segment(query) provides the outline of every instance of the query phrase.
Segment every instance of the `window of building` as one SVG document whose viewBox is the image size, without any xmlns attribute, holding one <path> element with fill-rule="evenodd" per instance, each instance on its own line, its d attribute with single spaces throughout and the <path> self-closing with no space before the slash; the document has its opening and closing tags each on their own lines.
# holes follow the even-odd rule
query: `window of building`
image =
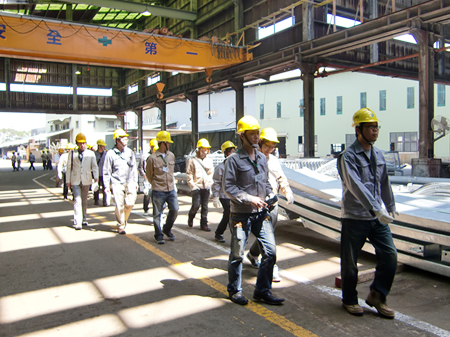
<svg viewBox="0 0 450 337">
<path fill-rule="evenodd" d="M 445 89 L 445 85 L 441 84 L 437 84 L 437 106 L 440 107 L 446 106 L 445 105 L 445 94 L 446 90 Z"/>
<path fill-rule="evenodd" d="M 264 118 L 264 104 L 260 104 L 260 119 L 263 120 Z"/>
<path fill-rule="evenodd" d="M 128 94 L 130 94 L 134 93 L 138 91 L 138 85 L 137 83 L 133 85 L 129 85 L 128 88 Z"/>
<path fill-rule="evenodd" d="M 402 152 L 418 152 L 418 132 L 395 132 L 390 134 L 390 138 L 391 150 Z"/>
<path fill-rule="evenodd" d="M 76 121 L 76 128 L 79 128 L 79 121 Z"/>
<path fill-rule="evenodd" d="M 304 137 L 302 136 L 298 136 L 298 150 L 300 155 L 304 156 Z M 314 152 L 315 152 L 314 156 L 317 156 L 318 146 L 317 142 L 318 140 L 317 135 L 315 135 L 314 138 Z"/>
<path fill-rule="evenodd" d="M 274 24 L 263 27 L 258 27 L 258 39 L 262 39 L 263 38 L 274 34 L 275 33 L 290 27 L 293 25 L 294 19 L 293 17 L 289 17 L 287 18 L 277 22 Z"/>
<path fill-rule="evenodd" d="M 88 124 L 91 124 L 94 129 L 95 127 L 95 121 L 88 121 Z"/>
<path fill-rule="evenodd" d="M 147 85 L 149 86 L 154 84 L 160 81 L 160 75 L 156 75 L 158 76 L 148 77 L 147 80 Z M 172 75 L 177 75 L 173 73 L 172 73 Z M 176 73 L 178 73 L 177 71 Z"/>
<path fill-rule="evenodd" d="M 106 124 L 107 128 L 114 128 L 114 121 L 106 121 Z"/>
<path fill-rule="evenodd" d="M 340 115 L 341 115 L 343 111 L 342 96 L 337 96 L 337 114 Z"/>
<path fill-rule="evenodd" d="M 413 109 L 414 107 L 414 87 L 408 87 L 407 90 L 407 109 Z"/>
<path fill-rule="evenodd" d="M 305 111 L 304 103 L 304 99 L 300 99 L 300 105 L 299 103 L 300 113 L 300 117 L 304 117 L 304 109 Z"/>
<path fill-rule="evenodd" d="M 276 107 L 277 111 L 277 118 L 281 118 L 281 102 L 277 102 L 277 109 Z"/>
<path fill-rule="evenodd" d="M 50 125 L 50 130 L 52 133 L 53 129 L 53 125 Z"/>
<path fill-rule="evenodd" d="M 61 124 L 56 124 L 55 127 L 55 131 L 60 131 L 61 130 L 60 125 Z"/>
<path fill-rule="evenodd" d="M 367 93 L 365 92 L 361 92 L 360 95 L 360 108 L 366 108 L 367 106 Z"/>
<path fill-rule="evenodd" d="M 386 90 L 380 90 L 379 93 L 379 110 L 382 111 L 386 111 Z"/>
<path fill-rule="evenodd" d="M 325 115 L 326 113 L 326 109 L 325 98 L 320 98 L 320 115 Z"/>
</svg>

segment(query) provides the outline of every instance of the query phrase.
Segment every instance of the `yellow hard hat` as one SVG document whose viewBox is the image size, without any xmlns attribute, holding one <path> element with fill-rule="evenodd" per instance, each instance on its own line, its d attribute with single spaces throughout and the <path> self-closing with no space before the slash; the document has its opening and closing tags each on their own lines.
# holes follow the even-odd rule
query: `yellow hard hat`
<svg viewBox="0 0 450 337">
<path fill-rule="evenodd" d="M 157 150 L 159 148 L 158 143 L 159 142 L 155 139 L 151 139 L 150 142 L 150 146 L 154 148 L 154 150 Z"/>
<path fill-rule="evenodd" d="M 379 122 L 374 112 L 368 108 L 363 108 L 359 110 L 353 115 L 353 122 L 352 127 L 354 127 L 362 123 Z"/>
<path fill-rule="evenodd" d="M 106 146 L 107 145 L 103 139 L 100 139 L 97 141 L 97 145 L 102 146 Z"/>
<path fill-rule="evenodd" d="M 80 133 L 78 134 L 77 135 L 75 140 L 78 144 L 78 142 L 81 143 L 86 143 L 86 138 L 84 134 Z"/>
<path fill-rule="evenodd" d="M 74 150 L 76 147 L 76 145 L 71 143 L 68 143 L 66 147 L 66 149 L 70 150 Z"/>
<path fill-rule="evenodd" d="M 126 137 L 130 136 L 122 129 L 120 128 L 115 130 L 113 135 L 113 139 L 125 137 Z"/>
<path fill-rule="evenodd" d="M 257 120 L 252 116 L 248 115 L 243 117 L 238 121 L 237 126 L 237 133 L 240 134 L 246 131 L 253 130 L 259 130 L 260 126 Z"/>
<path fill-rule="evenodd" d="M 211 147 L 207 139 L 203 138 L 201 139 L 199 139 L 197 143 L 197 148 L 211 148 Z"/>
<path fill-rule="evenodd" d="M 228 148 L 236 148 L 236 144 L 235 146 L 231 141 L 225 141 L 221 146 L 221 151 L 223 152 Z"/>
<path fill-rule="evenodd" d="M 164 142 L 173 143 L 172 139 L 171 141 L 170 133 L 166 131 L 161 131 L 157 133 L 156 138 L 157 142 Z"/>
<path fill-rule="evenodd" d="M 63 153 L 64 151 L 64 150 L 61 146 L 58 150 L 59 153 Z"/>
<path fill-rule="evenodd" d="M 87 145 L 87 149 L 91 149 L 92 147 L 92 145 L 88 143 Z"/>
<path fill-rule="evenodd" d="M 261 130 L 260 137 L 260 139 L 264 139 L 271 142 L 279 143 L 279 141 L 277 137 L 277 133 L 274 128 L 269 127 Z"/>
</svg>

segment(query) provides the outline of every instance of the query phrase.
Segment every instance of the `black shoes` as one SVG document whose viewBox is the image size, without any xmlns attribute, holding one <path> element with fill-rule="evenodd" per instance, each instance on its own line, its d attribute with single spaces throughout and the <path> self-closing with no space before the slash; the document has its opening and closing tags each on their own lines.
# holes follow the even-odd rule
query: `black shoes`
<svg viewBox="0 0 450 337">
<path fill-rule="evenodd" d="M 201 226 L 201 230 L 209 232 L 212 230 L 206 225 L 207 226 Z"/>
<path fill-rule="evenodd" d="M 224 243 L 225 241 L 224 237 L 222 236 L 224 235 L 216 234 L 215 235 L 215 240 L 219 242 Z"/>
<path fill-rule="evenodd" d="M 284 302 L 284 298 L 278 298 L 272 295 L 270 291 L 263 293 L 256 291 L 255 290 L 253 297 L 255 301 L 258 301 L 273 305 L 279 305 L 283 303 Z"/>
<path fill-rule="evenodd" d="M 166 231 L 163 230 L 162 232 L 168 237 L 170 241 L 174 241 L 175 240 L 175 236 L 169 231 L 170 232 Z"/>
<path fill-rule="evenodd" d="M 191 220 L 192 219 L 188 219 L 188 225 L 189 227 L 193 227 L 193 219 Z"/>
<path fill-rule="evenodd" d="M 156 239 L 155 237 L 155 242 L 158 244 L 164 244 L 165 242 L 163 238 L 164 237 L 157 237 Z"/>
<path fill-rule="evenodd" d="M 229 297 L 231 301 L 237 304 L 244 305 L 245 305 L 249 302 L 248 301 L 240 291 L 233 294 L 229 293 Z"/>
</svg>

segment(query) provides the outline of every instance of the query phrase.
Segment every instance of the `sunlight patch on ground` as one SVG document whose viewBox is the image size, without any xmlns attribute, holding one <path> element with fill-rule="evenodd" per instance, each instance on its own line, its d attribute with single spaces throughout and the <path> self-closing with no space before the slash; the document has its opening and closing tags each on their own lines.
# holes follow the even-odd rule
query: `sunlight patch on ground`
<svg viewBox="0 0 450 337">
<path fill-rule="evenodd" d="M 50 329 L 33 332 L 23 335 L 18 336 L 20 337 L 50 337 L 73 336 L 83 336 L 96 337 L 117 335 L 125 332 L 128 329 L 116 315 L 104 315 L 55 327 Z"/>
<path fill-rule="evenodd" d="M 4 252 L 41 247 L 55 245 L 62 243 L 55 234 L 54 234 L 51 229 L 34 229 L 19 231 L 8 232 L 0 233 L 0 252 Z"/>
<path fill-rule="evenodd" d="M 62 243 L 72 243 L 89 241 L 96 240 L 112 238 L 116 236 L 116 233 L 112 231 L 92 230 L 88 227 L 84 226 L 82 230 L 78 231 L 71 227 L 53 227 L 52 230 Z M 72 222 L 71 222 L 66 225 L 71 226 Z"/>
<path fill-rule="evenodd" d="M 313 262 L 305 265 L 302 265 L 286 269 L 286 271 L 299 275 L 310 280 L 315 280 L 332 275 L 340 273 L 340 265 L 339 261 L 333 258 L 328 260 L 320 261 Z"/>
<path fill-rule="evenodd" d="M 28 292 L 4 297 L 0 299 L 0 323 L 10 323 L 31 318 L 74 308 L 94 304 L 103 301 L 103 297 L 91 282 L 81 282 L 79 283 L 71 284 Z"/>
<path fill-rule="evenodd" d="M 197 279 L 206 278 L 210 278 L 222 275 L 227 274 L 227 270 L 217 269 L 219 268 L 213 268 L 209 269 L 193 265 L 192 262 L 185 262 L 187 263 L 182 263 L 170 266 L 171 269 L 178 273 L 186 278 L 193 278 Z"/>
<path fill-rule="evenodd" d="M 8 223 L 20 221 L 24 221 L 41 219 L 40 215 L 38 214 L 25 214 L 21 215 L 9 216 L 0 217 L 0 223 Z"/>
<path fill-rule="evenodd" d="M 119 315 L 128 327 L 136 329 L 171 321 L 176 322 L 177 319 L 192 315 L 198 314 L 204 312 L 223 306 L 230 301 L 222 299 L 216 299 L 208 297 L 196 296 L 191 295 L 189 296 L 181 296 L 133 308 L 123 310 L 119 312 Z M 212 336 L 214 333 L 212 330 L 211 332 Z"/>
<path fill-rule="evenodd" d="M 167 267 L 161 267 L 152 269 L 135 272 L 98 279 L 93 281 L 94 283 L 105 298 L 118 298 L 135 295 L 156 290 L 163 289 L 164 285 L 161 281 L 167 279 L 181 281 L 185 279 Z"/>
</svg>

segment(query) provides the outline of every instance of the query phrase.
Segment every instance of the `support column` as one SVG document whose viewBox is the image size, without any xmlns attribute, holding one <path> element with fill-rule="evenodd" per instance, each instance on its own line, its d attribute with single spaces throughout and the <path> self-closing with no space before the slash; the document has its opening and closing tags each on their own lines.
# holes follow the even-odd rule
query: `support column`
<svg viewBox="0 0 450 337">
<path fill-rule="evenodd" d="M 370 63 L 374 63 L 379 61 L 379 52 L 378 43 L 373 43 L 375 44 L 370 45 Z M 370 9 L 370 19 L 374 19 L 378 18 L 378 0 L 370 0 L 370 5 L 369 3 Z"/>
<path fill-rule="evenodd" d="M 78 111 L 77 88 L 78 87 L 77 80 L 78 76 L 76 73 L 78 70 L 78 68 L 76 64 L 72 64 L 72 78 L 73 96 L 73 100 L 72 107 L 73 111 Z"/>
<path fill-rule="evenodd" d="M 234 0 L 234 31 L 236 32 L 244 26 L 244 19 L 243 12 L 244 14 L 243 7 L 243 0 Z"/>
<path fill-rule="evenodd" d="M 440 159 L 434 158 L 434 144 L 433 140 L 434 134 L 430 124 L 434 116 L 434 51 L 433 47 L 434 39 L 433 34 L 421 29 L 416 29 L 413 34 L 419 46 L 419 124 L 419 159 L 412 159 L 412 175 L 426 177 L 440 177 Z"/>
<path fill-rule="evenodd" d="M 314 39 L 314 17 L 313 4 L 311 3 L 306 2 L 302 4 L 302 41 L 305 42 Z"/>
<path fill-rule="evenodd" d="M 237 81 L 233 80 L 233 81 L 229 80 L 228 83 L 235 91 L 236 93 L 236 106 L 235 110 L 236 118 L 236 124 L 244 115 L 244 94 L 243 81 Z"/>
<path fill-rule="evenodd" d="M 161 129 L 162 131 L 167 129 L 166 122 L 166 102 L 164 101 L 160 101 L 156 103 L 156 104 L 160 111 Z"/>
<path fill-rule="evenodd" d="M 305 63 L 301 62 L 300 65 L 300 69 L 302 73 L 303 84 L 304 110 L 304 157 L 309 158 L 314 158 L 315 154 L 314 148 L 315 144 L 314 137 L 315 139 L 314 102 L 314 74 L 316 70 L 316 65 L 311 63 Z"/>
<path fill-rule="evenodd" d="M 441 52 L 437 54 L 438 56 L 438 73 L 440 76 L 444 76 L 445 74 L 445 56 L 446 52 Z M 445 25 L 442 25 L 441 28 L 441 36 L 439 40 L 439 48 L 441 48 L 445 47 Z"/>
<path fill-rule="evenodd" d="M 73 9 L 72 4 L 66 4 L 66 12 L 65 10 L 66 16 L 66 21 L 73 21 Z"/>
<path fill-rule="evenodd" d="M 11 78 L 10 80 L 11 72 L 10 58 L 6 58 L 4 59 L 5 73 L 5 90 L 6 108 L 11 108 L 11 101 L 10 86 Z"/>
<path fill-rule="evenodd" d="M 195 150 L 199 137 L 198 115 L 198 93 L 196 92 L 191 92 L 187 94 L 185 94 L 185 96 L 191 103 L 191 148 Z"/>
<path fill-rule="evenodd" d="M 137 146 L 140 153 L 142 153 L 143 149 L 143 109 L 141 108 L 134 110 L 138 117 L 138 128 L 137 132 L 138 142 Z"/>
</svg>

